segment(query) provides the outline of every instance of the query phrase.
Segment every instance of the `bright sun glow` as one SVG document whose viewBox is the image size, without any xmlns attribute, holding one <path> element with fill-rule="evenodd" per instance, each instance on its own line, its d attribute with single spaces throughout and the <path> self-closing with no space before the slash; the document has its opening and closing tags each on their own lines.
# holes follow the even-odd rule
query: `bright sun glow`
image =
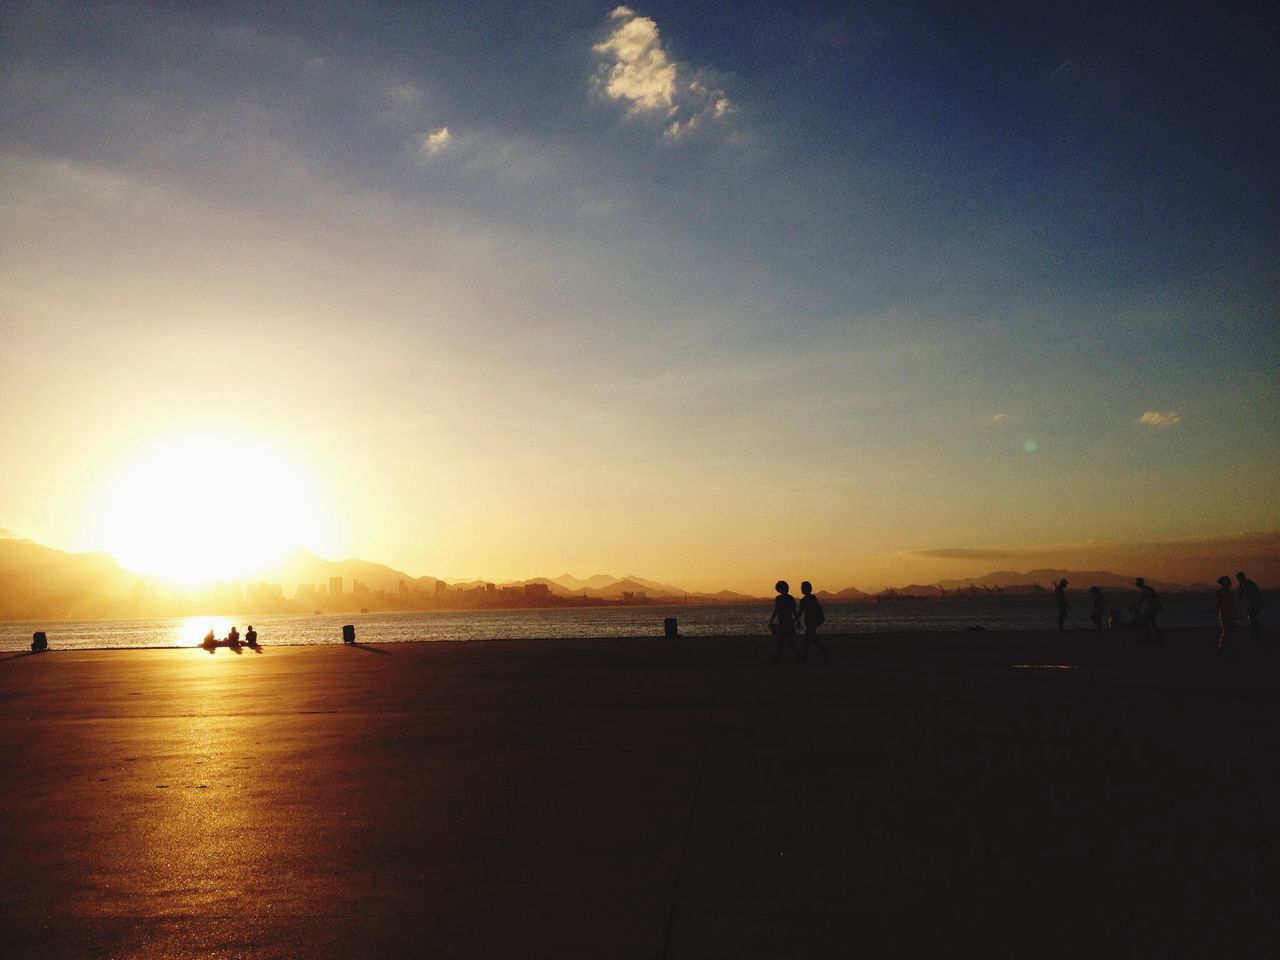
<svg viewBox="0 0 1280 960">
<path fill-rule="evenodd" d="M 312 482 L 274 447 L 235 436 L 187 436 L 153 449 L 127 465 L 106 485 L 100 514 L 98 542 L 128 570 L 158 575 L 180 583 L 199 584 L 215 579 L 246 578 L 270 566 L 295 544 L 319 548 L 326 532 Z"/>
</svg>

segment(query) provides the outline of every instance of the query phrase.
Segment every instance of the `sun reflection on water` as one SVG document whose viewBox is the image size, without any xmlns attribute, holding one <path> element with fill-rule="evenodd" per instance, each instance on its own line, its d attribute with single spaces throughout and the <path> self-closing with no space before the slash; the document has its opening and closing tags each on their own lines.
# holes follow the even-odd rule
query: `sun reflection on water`
<svg viewBox="0 0 1280 960">
<path fill-rule="evenodd" d="M 212 629 L 215 639 L 221 640 L 227 636 L 234 625 L 244 634 L 243 624 L 239 624 L 225 616 L 208 615 L 187 618 L 177 625 L 175 644 L 182 647 L 198 647 Z"/>
</svg>

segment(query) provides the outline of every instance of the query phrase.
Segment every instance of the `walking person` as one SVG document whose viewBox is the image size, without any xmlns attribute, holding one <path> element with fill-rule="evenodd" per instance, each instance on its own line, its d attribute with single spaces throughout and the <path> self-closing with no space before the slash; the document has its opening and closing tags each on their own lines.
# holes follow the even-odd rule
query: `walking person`
<svg viewBox="0 0 1280 960">
<path fill-rule="evenodd" d="M 1137 577 L 1134 584 L 1140 591 L 1139 600 L 1130 608 L 1133 612 L 1142 614 L 1145 626 L 1145 640 L 1163 643 L 1164 638 L 1157 621 L 1158 615 L 1162 608 L 1159 598 L 1155 590 L 1145 583 L 1144 577 Z"/>
<path fill-rule="evenodd" d="M 795 599 L 789 592 L 789 583 L 779 580 L 775 586 L 778 595 L 775 599 L 774 608 L 769 621 L 769 626 L 777 641 L 773 662 L 777 662 L 781 656 L 784 642 L 790 645 L 798 660 L 804 660 L 796 643 L 797 605 Z"/>
<path fill-rule="evenodd" d="M 1105 612 L 1105 599 L 1103 594 L 1099 587 L 1093 585 L 1089 590 L 1093 598 L 1090 618 L 1095 628 L 1096 634 L 1101 634 L 1103 629 L 1104 616 Z"/>
<path fill-rule="evenodd" d="M 1250 623 L 1251 640 L 1259 642 L 1262 638 L 1259 616 L 1265 604 L 1263 593 L 1255 582 L 1248 578 L 1243 571 L 1239 571 L 1236 575 L 1239 585 L 1239 596 L 1243 600 Z"/>
<path fill-rule="evenodd" d="M 1237 613 L 1231 579 L 1224 575 L 1218 579 L 1219 588 L 1216 594 L 1215 609 L 1218 615 L 1221 629 L 1217 649 L 1222 652 L 1229 652 L 1230 646 L 1233 639 L 1237 621 Z"/>
<path fill-rule="evenodd" d="M 1065 588 L 1068 586 L 1069 581 L 1063 577 L 1055 587 L 1054 591 L 1058 617 L 1058 628 L 1059 632 L 1063 632 L 1069 604 L 1066 598 Z"/>
<path fill-rule="evenodd" d="M 821 603 L 812 592 L 812 585 L 808 580 L 801 583 L 802 597 L 799 602 L 798 619 L 803 619 L 805 638 L 801 656 L 802 661 L 806 661 L 812 644 L 822 651 L 825 662 L 831 659 L 830 651 L 817 638 L 817 628 L 825 622 L 825 616 Z"/>
</svg>

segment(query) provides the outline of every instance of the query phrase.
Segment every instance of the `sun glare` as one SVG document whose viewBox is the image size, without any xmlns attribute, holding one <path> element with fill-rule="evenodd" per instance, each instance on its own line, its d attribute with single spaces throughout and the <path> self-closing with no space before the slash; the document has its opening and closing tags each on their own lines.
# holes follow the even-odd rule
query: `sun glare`
<svg viewBox="0 0 1280 960">
<path fill-rule="evenodd" d="M 152 449 L 123 467 L 105 486 L 100 515 L 98 542 L 129 570 L 161 576 L 183 584 L 200 584 L 216 579 L 246 578 L 268 567 L 294 545 L 318 546 L 324 535 L 322 514 L 310 479 L 274 447 L 247 439 L 219 435 L 185 437 Z"/>
<path fill-rule="evenodd" d="M 236 624 L 233 620 L 222 616 L 200 616 L 187 618 L 180 623 L 176 631 L 175 645 L 182 647 L 195 647 L 201 645 L 208 632 L 213 632 L 215 639 L 221 640 L 226 637 L 234 625 L 239 629 L 247 629 L 247 624 L 243 623 Z"/>
</svg>

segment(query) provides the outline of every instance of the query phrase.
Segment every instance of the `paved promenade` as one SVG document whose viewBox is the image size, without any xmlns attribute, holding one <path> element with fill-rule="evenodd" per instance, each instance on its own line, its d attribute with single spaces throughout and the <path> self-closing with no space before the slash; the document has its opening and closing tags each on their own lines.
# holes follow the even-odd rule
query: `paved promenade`
<svg viewBox="0 0 1280 960">
<path fill-rule="evenodd" d="M 1213 631 L 1173 631 L 1164 649 L 1087 633 L 949 634 L 832 638 L 833 662 L 769 664 L 772 642 L 762 639 L 533 641 L 246 650 L 56 652 L 0 657 L 0 954 L 7 957 L 564 958 L 872 957 L 917 955 L 1275 957 L 1280 938 L 1280 644 L 1247 644 L 1227 663 L 1212 651 Z"/>
</svg>

